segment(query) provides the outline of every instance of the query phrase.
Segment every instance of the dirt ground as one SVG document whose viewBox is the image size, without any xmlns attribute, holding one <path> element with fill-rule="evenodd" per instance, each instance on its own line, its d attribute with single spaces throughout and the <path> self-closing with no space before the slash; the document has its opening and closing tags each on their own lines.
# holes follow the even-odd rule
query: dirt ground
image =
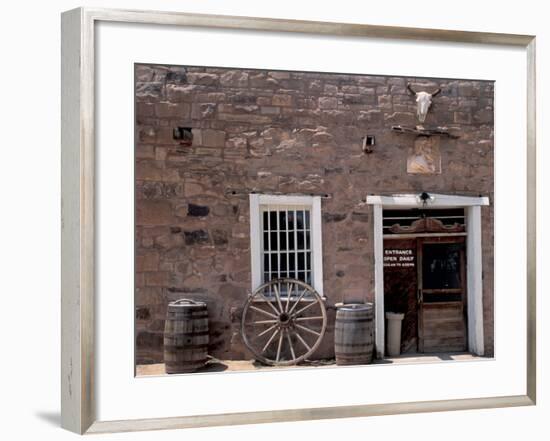
<svg viewBox="0 0 550 441">
<path fill-rule="evenodd" d="M 326 367 L 333 368 L 338 367 L 334 360 L 325 360 L 305 362 L 295 366 L 290 367 L 286 366 L 267 366 L 254 360 L 219 360 L 211 358 L 204 367 L 195 373 L 236 372 L 240 372 L 264 370 L 297 369 Z M 489 360 L 489 358 L 476 356 L 468 353 L 442 353 L 440 354 L 425 354 L 403 355 L 393 358 L 375 359 L 372 364 L 409 364 L 432 363 L 459 361 Z M 158 376 L 166 374 L 163 362 L 158 364 L 136 365 L 136 376 Z"/>
</svg>

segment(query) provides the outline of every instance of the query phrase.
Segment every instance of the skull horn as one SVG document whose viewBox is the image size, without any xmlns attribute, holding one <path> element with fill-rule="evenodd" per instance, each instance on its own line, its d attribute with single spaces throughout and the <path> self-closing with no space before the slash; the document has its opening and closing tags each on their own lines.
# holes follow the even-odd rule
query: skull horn
<svg viewBox="0 0 550 441">
<path fill-rule="evenodd" d="M 440 88 L 439 88 L 434 92 L 432 93 L 432 97 L 433 97 L 437 96 L 440 92 L 441 94 L 442 89 Z"/>
<path fill-rule="evenodd" d="M 410 83 L 407 83 L 407 86 L 406 86 L 409 91 L 414 95 L 416 95 L 416 93 L 412 88 Z"/>
</svg>

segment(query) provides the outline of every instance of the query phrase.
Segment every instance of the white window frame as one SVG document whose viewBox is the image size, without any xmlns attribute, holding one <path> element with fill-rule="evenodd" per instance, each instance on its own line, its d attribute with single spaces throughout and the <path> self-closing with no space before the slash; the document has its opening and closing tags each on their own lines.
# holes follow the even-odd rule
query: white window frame
<svg viewBox="0 0 550 441">
<path fill-rule="evenodd" d="M 311 214 L 311 229 L 310 236 L 311 241 L 312 283 L 313 288 L 323 297 L 323 271 L 322 248 L 322 233 L 321 200 L 321 196 L 289 195 L 280 195 L 258 194 L 254 193 L 249 195 L 250 209 L 250 245 L 251 267 L 251 287 L 253 291 L 262 284 L 262 239 L 261 216 L 261 206 L 267 205 L 280 206 L 305 206 L 309 207 Z"/>
</svg>

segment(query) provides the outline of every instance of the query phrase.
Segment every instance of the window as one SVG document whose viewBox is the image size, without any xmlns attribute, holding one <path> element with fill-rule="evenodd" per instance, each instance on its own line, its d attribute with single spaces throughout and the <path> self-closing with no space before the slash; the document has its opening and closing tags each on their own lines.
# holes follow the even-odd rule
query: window
<svg viewBox="0 0 550 441">
<path fill-rule="evenodd" d="M 250 194 L 251 236 L 252 289 L 256 288 L 263 283 L 279 278 L 293 278 L 301 280 L 311 285 L 322 295 L 322 263 L 320 197 L 316 196 L 279 196 Z"/>
<path fill-rule="evenodd" d="M 273 279 L 282 278 L 295 278 L 310 284 L 312 271 L 311 256 L 311 208 L 306 206 L 275 206 L 265 205 L 260 207 L 261 215 L 262 247 L 261 245 L 263 282 L 267 282 Z"/>
</svg>

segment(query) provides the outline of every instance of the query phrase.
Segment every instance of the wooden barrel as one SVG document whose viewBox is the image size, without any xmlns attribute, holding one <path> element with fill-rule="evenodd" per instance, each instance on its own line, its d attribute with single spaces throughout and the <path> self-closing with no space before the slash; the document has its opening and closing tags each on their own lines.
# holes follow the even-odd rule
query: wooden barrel
<svg viewBox="0 0 550 441">
<path fill-rule="evenodd" d="M 335 339 L 335 356 L 337 365 L 355 365 L 371 363 L 373 358 L 374 340 L 374 310 L 372 302 L 364 304 L 349 304 L 338 307 L 336 315 L 334 341 Z"/>
<path fill-rule="evenodd" d="M 168 304 L 165 323 L 164 340 L 164 357 L 165 369 L 168 374 L 193 372 L 204 366 L 207 360 L 209 336 L 207 307 L 205 303 L 186 299 L 181 299 Z"/>
</svg>

